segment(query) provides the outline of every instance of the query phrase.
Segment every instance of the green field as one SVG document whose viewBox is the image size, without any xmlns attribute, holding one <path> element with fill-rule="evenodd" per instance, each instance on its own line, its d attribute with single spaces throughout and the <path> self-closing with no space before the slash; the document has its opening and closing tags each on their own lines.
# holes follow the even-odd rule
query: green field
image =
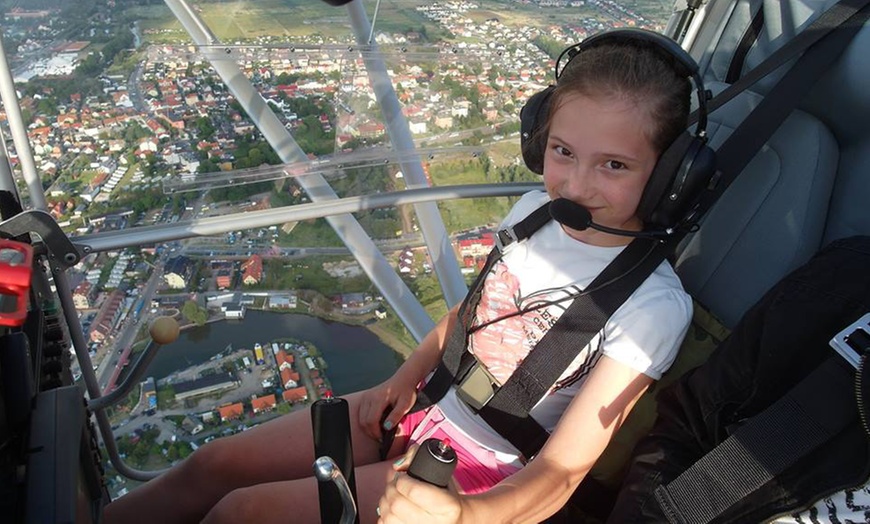
<svg viewBox="0 0 870 524">
<path fill-rule="evenodd" d="M 200 3 L 194 9 L 220 41 L 228 42 L 272 36 L 277 37 L 303 37 L 317 34 L 327 39 L 347 37 L 351 30 L 350 22 L 345 9 L 332 7 L 322 2 L 307 0 L 249 0 Z M 187 37 L 181 25 L 166 5 L 150 5 L 130 8 L 124 13 L 128 18 L 139 19 L 147 42 L 165 42 Z M 382 3 L 377 16 L 376 27 L 379 31 L 400 32 L 420 29 L 426 23 L 430 32 L 437 32 L 437 28 L 421 16 L 413 7 L 417 2 L 402 2 L 388 1 Z M 369 17 L 373 15 L 373 5 L 366 5 Z"/>
<path fill-rule="evenodd" d="M 453 232 L 467 229 L 484 224 L 498 224 L 507 213 L 516 198 L 501 197 L 491 198 L 460 199 L 444 201 L 437 203 L 448 231 Z M 434 186 L 441 186 L 499 182 L 494 174 L 486 175 L 482 162 L 478 160 L 469 160 L 433 165 L 430 170 Z M 537 177 L 528 172 L 528 176 L 519 181 L 538 181 Z"/>
<path fill-rule="evenodd" d="M 345 7 L 332 7 L 323 2 L 312 0 L 231 0 L 202 2 L 193 7 L 219 40 L 226 42 L 242 41 L 271 36 L 293 38 L 319 35 L 328 40 L 335 38 L 344 40 L 352 31 Z M 612 20 L 612 16 L 592 5 L 570 8 L 539 8 L 535 6 L 524 6 L 508 0 L 479 1 L 480 7 L 466 12 L 465 16 L 477 22 L 495 18 L 509 27 L 534 27 L 545 28 L 549 25 L 571 23 L 581 20 Z M 375 31 L 389 33 L 423 32 L 432 41 L 449 38 L 446 32 L 434 22 L 424 17 L 415 7 L 431 3 L 420 0 L 382 0 L 375 21 Z M 168 42 L 188 39 L 187 34 L 166 5 L 135 6 L 126 10 L 123 15 L 130 20 L 139 20 L 147 42 Z M 649 19 L 664 22 L 671 13 L 672 3 L 668 0 L 635 0 L 620 2 Z M 374 17 L 374 2 L 365 2 L 365 8 L 370 20 Z"/>
</svg>

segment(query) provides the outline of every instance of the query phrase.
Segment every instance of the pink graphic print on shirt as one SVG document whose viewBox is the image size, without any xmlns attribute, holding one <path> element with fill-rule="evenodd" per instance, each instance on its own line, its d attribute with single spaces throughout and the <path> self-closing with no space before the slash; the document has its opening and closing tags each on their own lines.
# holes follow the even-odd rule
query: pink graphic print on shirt
<svg viewBox="0 0 870 524">
<path fill-rule="evenodd" d="M 561 313 L 569 301 L 556 308 L 552 306 L 531 311 L 495 322 L 473 333 L 471 337 L 471 348 L 473 353 L 487 368 L 500 384 L 504 384 L 517 367 L 556 321 L 557 317 L 552 314 L 552 309 L 557 309 Z M 522 309 L 532 307 L 542 301 L 552 300 L 552 296 L 538 292 L 533 299 L 521 295 L 519 282 L 516 276 L 509 271 L 506 264 L 499 262 L 494 268 L 485 282 L 476 314 L 475 325 L 479 325 Z M 565 296 L 567 290 L 556 289 L 554 295 Z"/>
</svg>

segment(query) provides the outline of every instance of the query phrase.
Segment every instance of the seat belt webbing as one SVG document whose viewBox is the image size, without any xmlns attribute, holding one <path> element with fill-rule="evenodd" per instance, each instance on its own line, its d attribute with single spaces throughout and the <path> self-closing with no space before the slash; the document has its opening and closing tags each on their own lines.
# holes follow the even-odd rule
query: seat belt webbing
<svg viewBox="0 0 870 524">
<path fill-rule="evenodd" d="M 466 315 L 473 313 L 479 302 L 483 284 L 492 268 L 502 255 L 502 250 L 514 242 L 525 240 L 551 220 L 548 202 L 513 226 L 500 230 L 496 233 L 498 247 L 491 250 L 484 265 L 458 310 L 458 320 L 452 331 L 448 335 L 441 361 L 424 388 L 419 391 L 412 412 L 424 409 L 438 402 L 453 384 L 456 377 L 464 376 L 475 361 L 466 350 Z"/>
<path fill-rule="evenodd" d="M 844 360 L 837 356 L 827 360 L 779 400 L 739 428 L 729 437 L 668 484 L 655 488 L 655 496 L 670 522 L 684 524 L 705 524 L 797 462 L 801 458 L 837 434 L 858 417 L 850 374 Z"/>
<path fill-rule="evenodd" d="M 480 411 L 480 415 L 488 424 L 517 448 L 527 460 L 534 457 L 549 437 L 549 433 L 529 414 L 532 409 L 558 380 L 576 357 L 604 327 L 609 318 L 665 259 L 668 245 L 653 239 L 634 239 L 588 288 L 589 292 L 576 298 L 492 398 Z"/>
<path fill-rule="evenodd" d="M 758 39 L 764 25 L 764 6 L 760 5 L 758 11 L 751 21 L 743 35 L 732 58 L 730 65 L 725 78 L 725 82 L 732 85 L 740 79 L 745 62 L 747 56 L 752 47 Z"/>
<path fill-rule="evenodd" d="M 787 62 L 796 58 L 802 52 L 824 38 L 865 6 L 870 0 L 841 0 L 780 48 L 734 83 L 711 99 L 707 105 L 707 113 L 711 113 Z M 690 117 L 690 123 L 696 122 L 698 114 L 696 110 Z"/>
<path fill-rule="evenodd" d="M 576 356 L 603 327 L 609 317 L 659 265 L 665 258 L 670 245 L 657 240 L 643 238 L 632 241 L 587 287 L 591 292 L 577 297 L 511 376 L 479 414 L 495 430 L 514 445 L 527 458 L 533 458 L 550 434 L 530 416 L 529 412 L 556 381 Z M 438 402 L 452 385 L 462 379 L 477 361 L 467 349 L 467 315 L 473 314 L 480 299 L 483 283 L 490 270 L 501 257 L 501 249 L 494 249 L 490 254 L 484 267 L 459 310 L 459 321 L 449 335 L 441 362 L 425 386 L 419 393 L 413 411 L 419 410 Z M 505 245 L 528 238 L 550 220 L 548 203 L 511 228 L 508 235 L 501 231 L 497 235 Z"/>
</svg>

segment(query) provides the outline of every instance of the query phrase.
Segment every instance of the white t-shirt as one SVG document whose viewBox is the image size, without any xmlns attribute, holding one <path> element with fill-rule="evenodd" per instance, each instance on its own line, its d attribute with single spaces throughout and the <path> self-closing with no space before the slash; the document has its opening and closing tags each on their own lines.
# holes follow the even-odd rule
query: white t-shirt
<svg viewBox="0 0 870 524">
<path fill-rule="evenodd" d="M 599 358 L 603 354 L 657 380 L 672 364 L 692 316 L 691 299 L 668 263 L 664 261 L 656 270 L 606 322 L 603 335 L 599 334 L 581 351 L 556 384 L 532 410 L 531 415 L 546 429 L 551 432 Z M 550 221 L 527 240 L 511 246 L 486 280 L 476 315 L 476 325 L 539 302 L 568 297 L 583 290 L 624 248 L 591 246 L 570 237 L 556 221 Z M 528 353 L 571 303 L 570 299 L 538 310 L 495 322 L 472 334 L 469 349 L 503 385 Z M 494 451 L 499 460 L 515 464 L 519 453 L 509 442 L 496 433 L 457 397 L 452 387 L 438 405 L 452 425 L 480 444 Z M 506 217 L 502 227 L 517 223 L 549 200 L 547 193 L 535 191 L 523 196 Z"/>
<path fill-rule="evenodd" d="M 866 485 L 857 488 L 840 491 L 818 501 L 810 508 L 800 513 L 775 519 L 772 524 L 844 523 L 863 523 L 870 522 L 870 487 Z"/>
</svg>

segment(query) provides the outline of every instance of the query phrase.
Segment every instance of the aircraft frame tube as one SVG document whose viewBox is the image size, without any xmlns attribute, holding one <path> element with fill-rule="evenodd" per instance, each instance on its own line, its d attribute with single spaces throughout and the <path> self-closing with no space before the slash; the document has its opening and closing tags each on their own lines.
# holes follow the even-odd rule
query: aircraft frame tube
<svg viewBox="0 0 870 524">
<path fill-rule="evenodd" d="M 370 279 L 389 303 L 415 340 L 420 341 L 434 327 L 434 323 L 412 292 L 402 280 L 355 218 L 348 214 L 330 216 L 326 219 L 357 260 Z M 307 157 L 290 134 L 283 126 L 235 62 L 230 60 L 209 60 L 213 67 L 284 163 L 305 161 Z M 184 0 L 164 0 L 197 45 L 212 45 L 216 43 L 214 37 L 202 31 L 203 24 L 189 8 Z M 297 181 L 313 202 L 337 199 L 337 195 L 322 176 L 318 174 L 296 177 Z"/>
<path fill-rule="evenodd" d="M 430 201 L 436 201 L 459 198 L 471 198 L 505 196 L 518 196 L 532 190 L 543 189 L 543 184 L 530 182 L 528 183 L 478 184 L 424 188 L 343 198 L 325 202 L 317 202 L 250 212 L 229 214 L 218 217 L 200 218 L 168 224 L 154 225 L 73 237 L 70 241 L 84 254 L 122 249 L 132 247 L 195 237 L 211 236 L 241 229 L 248 229 L 329 216 L 336 213 L 348 213 L 377 208 Z"/>
<path fill-rule="evenodd" d="M 393 146 L 398 151 L 414 151 L 415 148 L 407 120 L 404 116 L 385 64 L 377 51 L 377 44 L 374 40 L 368 41 L 373 31 L 361 1 L 355 0 L 346 5 L 349 16 L 359 44 L 368 46 L 373 52 L 364 54 L 363 59 L 372 89 L 378 101 L 386 128 Z M 413 205 L 432 261 L 433 268 L 438 278 L 444 298 L 449 308 L 462 301 L 468 290 L 461 272 L 440 213 L 436 204 L 432 202 Z M 400 163 L 406 184 L 409 189 L 429 186 L 419 157 L 414 161 L 405 159 Z"/>
</svg>

